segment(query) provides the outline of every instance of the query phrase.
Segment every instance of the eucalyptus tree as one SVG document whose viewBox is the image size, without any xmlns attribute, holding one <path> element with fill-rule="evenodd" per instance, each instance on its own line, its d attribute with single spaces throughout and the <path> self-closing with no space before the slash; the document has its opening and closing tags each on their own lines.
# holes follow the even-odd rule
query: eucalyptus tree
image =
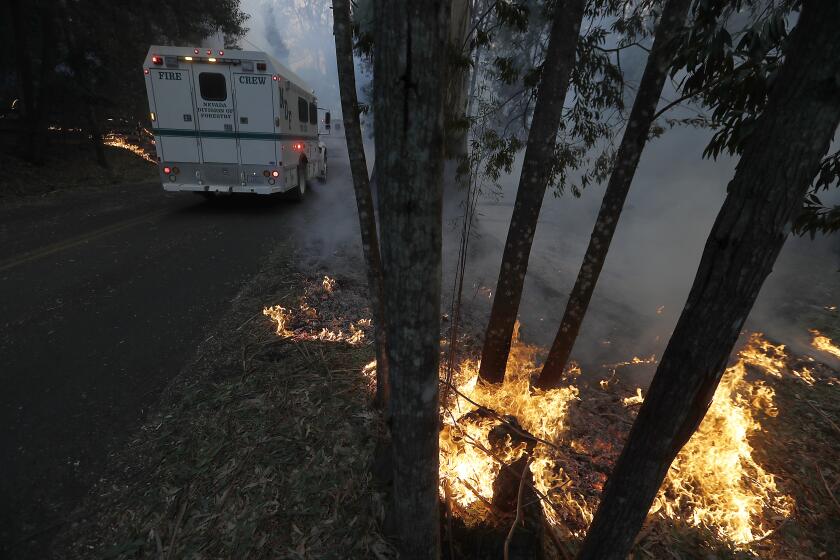
<svg viewBox="0 0 840 560">
<path fill-rule="evenodd" d="M 360 109 L 357 97 L 353 54 L 350 0 L 333 0 L 333 12 L 337 67 L 345 138 L 348 152 L 360 226 L 363 252 L 366 266 L 369 297 L 374 320 L 376 359 L 376 388 L 375 405 L 386 409 L 389 398 L 389 379 L 387 355 L 387 336 L 384 321 L 383 282 L 379 243 L 376 222 L 359 117 Z"/>
<path fill-rule="evenodd" d="M 533 117 L 527 143 L 512 217 L 504 249 L 500 271 L 482 352 L 479 376 L 486 382 L 498 383 L 503 380 L 515 322 L 535 231 L 546 189 L 556 171 L 555 140 L 562 116 L 566 94 L 574 65 L 580 27 L 584 14 L 585 0 L 559 0 L 556 6 L 537 91 Z"/>
<path fill-rule="evenodd" d="M 760 112 L 751 118 L 749 128 L 736 137 L 725 137 L 738 146 L 741 156 L 724 202 L 708 238 L 690 294 L 620 456 L 604 488 L 602 499 L 577 559 L 619 560 L 625 559 L 674 458 L 696 430 L 707 411 L 738 336 L 762 286 L 799 214 L 840 121 L 840 33 L 840 4 L 834 0 L 810 0 L 804 4 L 796 26 L 784 46 L 776 74 L 768 87 Z"/>
<path fill-rule="evenodd" d="M 674 40 L 683 29 L 692 0 L 668 0 L 665 4 L 655 31 L 655 37 L 613 167 L 612 171 L 584 258 L 575 283 L 569 297 L 561 323 L 537 383 L 540 388 L 554 387 L 561 379 L 602 269 L 639 161 L 642 155 L 668 73 L 676 54 Z"/>
<path fill-rule="evenodd" d="M 388 333 L 388 357 L 391 384 L 390 427 L 393 455 L 394 517 L 399 554 L 405 560 L 438 558 L 440 553 L 438 494 L 438 372 L 440 347 L 441 243 L 441 211 L 444 151 L 443 105 L 445 94 L 446 66 L 439 58 L 448 45 L 450 2 L 435 0 L 376 0 L 373 46 L 376 165 L 384 291 L 385 326 Z"/>
</svg>

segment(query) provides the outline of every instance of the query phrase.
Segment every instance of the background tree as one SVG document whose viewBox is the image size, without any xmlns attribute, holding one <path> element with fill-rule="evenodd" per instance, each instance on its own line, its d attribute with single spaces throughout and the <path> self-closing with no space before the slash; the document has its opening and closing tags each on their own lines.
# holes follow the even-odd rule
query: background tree
<svg viewBox="0 0 840 560">
<path fill-rule="evenodd" d="M 443 105 L 447 67 L 438 59 L 448 44 L 450 3 L 430 0 L 376 0 L 375 5 L 374 46 L 374 96 L 378 207 L 381 224 L 384 284 L 385 324 L 388 334 L 388 357 L 391 379 L 391 429 L 394 475 L 394 513 L 399 550 L 402 560 L 438 558 L 439 552 L 438 474 L 438 371 L 440 347 L 441 215 L 443 159 Z"/>
<path fill-rule="evenodd" d="M 584 14 L 585 0 L 561 0 L 557 4 L 535 104 L 533 119 L 527 142 L 513 213 L 503 254 L 501 267 L 481 357 L 480 376 L 484 381 L 499 383 L 503 379 L 533 238 L 546 189 L 555 171 L 555 141 L 573 66 L 581 21 Z"/>
<path fill-rule="evenodd" d="M 378 235 L 359 118 L 360 110 L 357 98 L 353 53 L 351 21 L 349 0 L 333 0 L 333 12 L 337 67 L 345 137 L 348 151 L 361 232 L 363 253 L 367 269 L 368 289 L 374 323 L 376 350 L 376 389 L 375 404 L 383 407 L 387 404 L 389 396 L 389 381 L 382 287 L 383 282 Z"/>
<path fill-rule="evenodd" d="M 691 0 L 669 0 L 665 6 L 655 32 L 655 37 L 624 133 L 584 259 L 569 297 L 560 326 L 538 381 L 538 387 L 547 388 L 555 386 L 560 380 L 567 363 L 603 266 L 640 158 L 643 151 L 668 72 L 675 55 L 674 40 L 684 26 Z"/>
<path fill-rule="evenodd" d="M 221 34 L 229 47 L 246 32 L 244 23 L 248 16 L 240 10 L 239 0 L 198 0 L 189 4 L 165 0 L 161 3 L 142 0 L 126 4 L 99 0 L 64 0 L 60 2 L 13 0 L 7 8 L 14 23 L 9 30 L 16 34 L 13 45 L 16 64 L 15 79 L 9 90 L 22 100 L 23 123 L 18 130 L 24 158 L 42 164 L 48 126 L 71 127 L 83 126 L 88 136 L 98 137 L 102 117 L 106 115 L 118 122 L 132 125 L 146 121 L 148 109 L 142 72 L 138 67 L 151 44 L 198 44 L 212 35 Z"/>
<path fill-rule="evenodd" d="M 811 0 L 806 3 L 785 50 L 784 59 L 768 93 L 767 102 L 740 143 L 743 153 L 721 210 L 709 236 L 692 289 L 623 450 L 604 489 L 603 496 L 580 553 L 578 559 L 625 559 L 674 457 L 698 427 L 707 410 L 747 316 L 788 235 L 840 121 L 840 59 L 835 55 L 840 49 L 840 5 L 834 0 Z"/>
</svg>

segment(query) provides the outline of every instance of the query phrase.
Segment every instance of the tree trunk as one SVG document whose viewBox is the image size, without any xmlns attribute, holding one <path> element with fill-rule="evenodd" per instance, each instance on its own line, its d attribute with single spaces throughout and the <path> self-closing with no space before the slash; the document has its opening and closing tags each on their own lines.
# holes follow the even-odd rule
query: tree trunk
<svg viewBox="0 0 840 560">
<path fill-rule="evenodd" d="M 20 148 L 22 157 L 28 161 L 37 165 L 43 164 L 44 145 L 46 138 L 46 125 L 44 117 L 47 95 L 49 91 L 47 81 L 53 71 L 55 56 L 55 38 L 52 3 L 48 3 L 44 6 L 33 6 L 38 11 L 41 30 L 40 77 L 36 93 L 35 75 L 32 62 L 37 59 L 29 40 L 31 31 L 31 15 L 28 11 L 32 6 L 21 5 L 20 0 L 11 0 L 9 6 L 13 24 L 13 31 L 16 48 L 16 70 L 21 90 L 23 127 L 20 131 Z"/>
<path fill-rule="evenodd" d="M 447 93 L 445 102 L 446 144 L 446 156 L 453 160 L 467 154 L 467 129 L 465 124 L 467 104 L 467 93 L 469 69 L 457 64 L 450 66 L 447 84 Z M 469 0 L 452 0 L 449 43 L 452 57 L 459 58 L 468 56 L 470 50 L 466 40 L 471 18 L 471 4 Z"/>
<path fill-rule="evenodd" d="M 391 429 L 394 475 L 394 513 L 398 552 L 403 560 L 439 558 L 438 461 L 438 374 L 440 343 L 441 251 L 441 210 L 444 136 L 443 123 L 446 65 L 439 59 L 448 42 L 450 2 L 427 0 L 376 0 L 375 7 L 374 93 L 376 162 L 384 285 L 385 323 L 388 334 L 388 356 L 391 378 Z"/>
<path fill-rule="evenodd" d="M 376 406 L 387 410 L 390 393 L 386 342 L 387 338 L 385 325 L 382 288 L 383 280 L 378 235 L 360 124 L 352 46 L 352 34 L 350 22 L 350 0 L 333 0 L 333 11 L 337 66 L 344 128 L 359 218 L 364 259 L 366 264 L 369 296 L 374 322 L 376 357 L 376 394 L 374 402 Z"/>
<path fill-rule="evenodd" d="M 602 269 L 639 161 L 646 142 L 667 74 L 674 56 L 673 40 L 684 24 L 691 0 L 670 0 L 665 7 L 655 33 L 655 38 L 618 152 L 616 161 L 606 190 L 584 259 L 566 306 L 562 321 L 537 384 L 542 389 L 553 387 L 560 382 Z"/>
<path fill-rule="evenodd" d="M 92 102 L 88 102 L 86 110 L 86 117 L 92 145 L 93 145 L 97 163 L 100 167 L 107 170 L 109 166 L 104 149 L 102 133 L 95 107 Z"/>
<path fill-rule="evenodd" d="M 557 5 L 542 70 L 542 77 L 538 90 L 532 123 L 525 152 L 513 213 L 505 246 L 497 286 L 483 348 L 479 375 L 484 381 L 498 383 L 503 380 L 530 252 L 541 207 L 554 163 L 555 140 L 569 83 L 570 74 L 575 62 L 576 47 L 585 4 L 584 0 L 561 0 Z"/>
<path fill-rule="evenodd" d="M 744 144 L 743 154 L 728 188 L 728 194 L 709 236 L 691 292 L 625 446 L 606 485 L 602 500 L 577 559 L 625 559 L 673 459 L 697 428 L 707 410 L 745 320 L 803 204 L 803 200 L 840 121 L 840 33 L 840 4 L 835 0 L 811 0 L 805 3 L 786 50 L 786 57 L 770 91 L 767 105 Z"/>
</svg>

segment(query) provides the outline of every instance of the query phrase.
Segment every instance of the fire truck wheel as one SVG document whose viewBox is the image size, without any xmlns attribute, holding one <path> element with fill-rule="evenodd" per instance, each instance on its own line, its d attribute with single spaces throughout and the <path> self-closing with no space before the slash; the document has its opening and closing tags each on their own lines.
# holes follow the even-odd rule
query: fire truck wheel
<svg viewBox="0 0 840 560">
<path fill-rule="evenodd" d="M 306 190 L 306 163 L 300 163 L 297 167 L 298 185 L 290 191 L 290 193 L 292 200 L 299 202 L 303 200 Z"/>
<path fill-rule="evenodd" d="M 324 155 L 322 173 L 319 177 L 319 183 L 326 183 L 328 176 L 328 163 L 327 156 L 325 150 Z"/>
</svg>

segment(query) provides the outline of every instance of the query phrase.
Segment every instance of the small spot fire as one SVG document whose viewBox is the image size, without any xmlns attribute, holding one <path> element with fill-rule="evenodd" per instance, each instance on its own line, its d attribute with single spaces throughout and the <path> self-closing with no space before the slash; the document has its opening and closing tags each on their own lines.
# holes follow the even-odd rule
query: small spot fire
<svg viewBox="0 0 840 560">
<path fill-rule="evenodd" d="M 109 146 L 126 150 L 131 152 L 145 160 L 151 163 L 157 164 L 154 152 L 137 143 L 130 142 L 126 136 L 118 133 L 109 133 L 103 137 L 103 144 Z"/>
<path fill-rule="evenodd" d="M 814 337 L 812 342 L 812 346 L 820 351 L 825 352 L 839 359 L 840 359 L 840 346 L 836 345 L 831 339 L 823 335 L 818 330 L 811 330 L 811 333 Z"/>
</svg>

